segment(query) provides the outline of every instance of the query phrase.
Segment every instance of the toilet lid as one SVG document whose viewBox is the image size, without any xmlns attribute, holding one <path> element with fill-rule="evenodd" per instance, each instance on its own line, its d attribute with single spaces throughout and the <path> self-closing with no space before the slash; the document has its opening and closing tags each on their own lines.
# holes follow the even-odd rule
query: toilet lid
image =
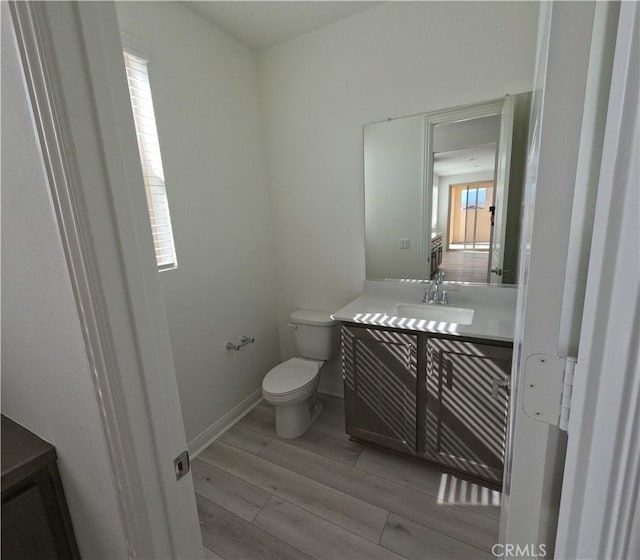
<svg viewBox="0 0 640 560">
<path fill-rule="evenodd" d="M 271 394 L 283 394 L 298 390 L 313 382 L 319 371 L 321 362 L 297 358 L 293 358 L 280 364 L 272 369 L 265 377 L 262 385 L 264 390 Z"/>
</svg>

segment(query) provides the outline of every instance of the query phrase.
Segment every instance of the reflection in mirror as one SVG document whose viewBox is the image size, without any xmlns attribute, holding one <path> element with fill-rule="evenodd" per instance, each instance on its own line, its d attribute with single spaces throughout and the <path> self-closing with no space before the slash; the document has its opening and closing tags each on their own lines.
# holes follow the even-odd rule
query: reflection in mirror
<svg viewBox="0 0 640 560">
<path fill-rule="evenodd" d="M 531 93 L 525 93 L 482 104 L 427 113 L 365 125 L 364 130 L 365 224 L 366 232 L 366 262 L 368 279 L 430 279 L 437 271 L 443 271 L 447 280 L 469 282 L 516 283 L 521 209 L 528 131 L 528 121 Z"/>
<path fill-rule="evenodd" d="M 491 210 L 493 206 L 497 150 L 499 144 L 501 118 L 499 114 L 460 122 L 437 124 L 433 130 L 433 168 L 434 188 L 438 187 L 432 198 L 432 208 L 436 209 L 438 220 L 432 230 L 434 238 L 441 237 L 442 254 L 435 255 L 431 260 L 433 270 L 441 270 L 449 281 L 487 282 L 489 273 L 489 259 L 492 231 L 492 221 Z"/>
</svg>

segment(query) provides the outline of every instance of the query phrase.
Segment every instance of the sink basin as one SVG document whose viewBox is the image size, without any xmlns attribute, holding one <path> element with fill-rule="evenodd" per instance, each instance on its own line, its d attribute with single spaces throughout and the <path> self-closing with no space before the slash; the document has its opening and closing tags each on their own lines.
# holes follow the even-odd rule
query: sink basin
<svg viewBox="0 0 640 560">
<path fill-rule="evenodd" d="M 469 308 L 463 308 L 453 307 L 446 305 L 418 304 L 408 304 L 398 303 L 395 307 L 394 311 L 396 316 L 421 320 L 440 322 L 455 323 L 463 325 L 471 325 L 473 320 L 474 310 Z"/>
</svg>

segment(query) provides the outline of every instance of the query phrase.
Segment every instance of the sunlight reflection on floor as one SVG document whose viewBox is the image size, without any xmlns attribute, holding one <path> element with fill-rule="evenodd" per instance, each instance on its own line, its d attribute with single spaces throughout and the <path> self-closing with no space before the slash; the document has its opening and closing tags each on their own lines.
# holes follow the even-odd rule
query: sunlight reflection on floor
<svg viewBox="0 0 640 560">
<path fill-rule="evenodd" d="M 487 506 L 500 506 L 500 492 L 488 488 L 456 477 L 452 475 L 443 473 L 441 477 L 437 502 L 440 505 L 464 505 Z"/>
</svg>

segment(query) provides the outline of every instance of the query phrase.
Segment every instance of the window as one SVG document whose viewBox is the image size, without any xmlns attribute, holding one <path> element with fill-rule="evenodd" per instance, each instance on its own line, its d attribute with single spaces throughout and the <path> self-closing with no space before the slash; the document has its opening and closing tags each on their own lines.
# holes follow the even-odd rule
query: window
<svg viewBox="0 0 640 560">
<path fill-rule="evenodd" d="M 485 208 L 486 204 L 486 188 L 471 188 L 473 189 L 468 189 L 462 192 L 461 203 L 461 210 L 472 210 Z"/>
<path fill-rule="evenodd" d="M 133 112 L 137 139 L 155 250 L 157 265 L 159 270 L 177 268 L 177 262 L 160 149 L 150 87 L 147 68 L 147 61 L 125 51 L 124 56 L 131 103 Z"/>
</svg>

